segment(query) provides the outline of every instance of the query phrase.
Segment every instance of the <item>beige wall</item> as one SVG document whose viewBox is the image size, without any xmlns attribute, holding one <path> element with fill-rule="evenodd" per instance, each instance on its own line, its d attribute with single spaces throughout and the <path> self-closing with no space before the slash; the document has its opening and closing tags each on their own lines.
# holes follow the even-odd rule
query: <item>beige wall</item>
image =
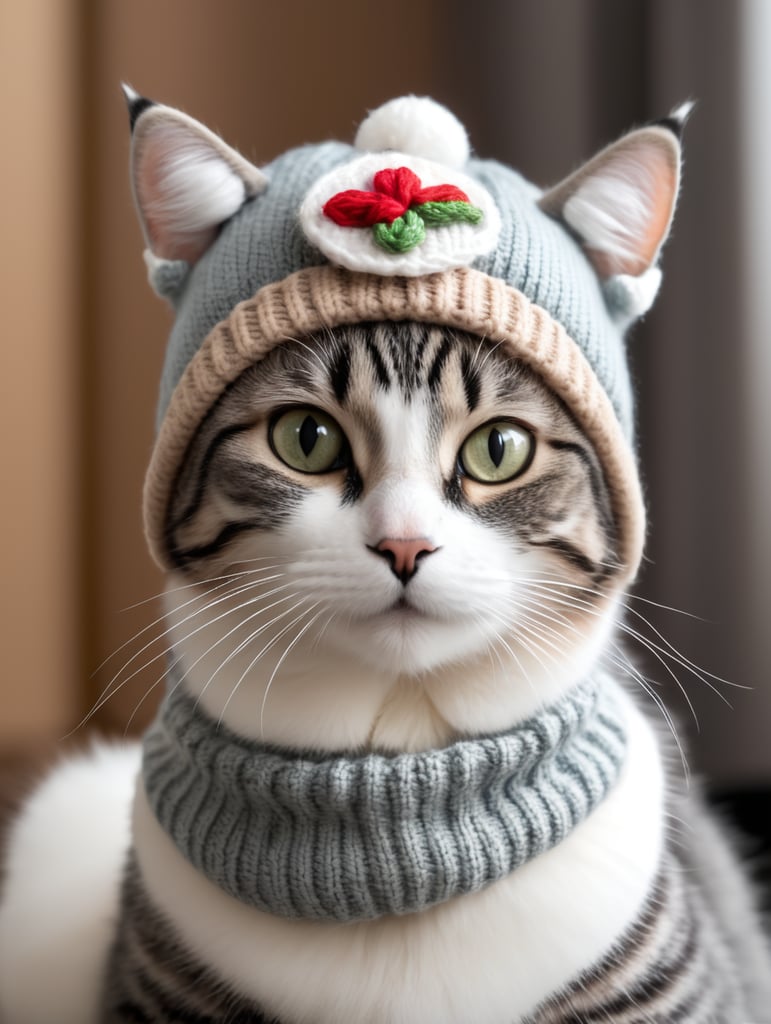
<svg viewBox="0 0 771 1024">
<path fill-rule="evenodd" d="M 247 0 L 131 0 L 33 0 L 3 5 L 1 33 L 5 84 L 6 146 L 12 160 L 0 170 L 6 228 L 2 276 L 5 308 L 13 309 L 4 353 L 8 398 L 2 403 L 3 499 L 0 522 L 6 580 L 3 631 L 6 650 L 0 746 L 59 735 L 78 721 L 105 686 L 124 684 L 93 719 L 108 731 L 123 730 L 143 696 L 162 674 L 163 658 L 127 678 L 163 648 L 159 644 L 138 655 L 121 674 L 121 666 L 161 629 L 153 626 L 132 643 L 130 638 L 158 615 L 153 603 L 125 610 L 159 592 L 162 581 L 147 557 L 141 532 L 140 499 L 143 474 L 152 440 L 155 397 L 169 314 L 145 283 L 141 236 L 133 212 L 128 182 L 128 126 L 119 84 L 124 79 L 146 95 L 183 108 L 220 132 L 254 161 L 267 161 L 290 145 L 329 136 L 348 138 L 367 109 L 403 91 L 431 92 L 441 48 L 434 47 L 438 3 L 392 0 L 384 22 L 382 9 L 346 0 L 330 5 L 307 0 L 277 4 Z M 131 727 L 146 722 L 153 696 L 141 705 Z M 100 662 L 128 641 L 127 646 L 100 668 Z"/>
<path fill-rule="evenodd" d="M 3 98 L 3 130 L 0 177 L 1 195 L 0 307 L 3 313 L 0 419 L 0 536 L 2 572 L 2 699 L 0 703 L 0 741 L 6 748 L 31 739 L 43 739 L 61 730 L 78 698 L 77 658 L 79 621 L 78 536 L 78 348 L 79 280 L 76 245 L 79 230 L 77 60 L 75 3 L 27 0 L 22 4 L 0 4 L 0 87 Z"/>
</svg>

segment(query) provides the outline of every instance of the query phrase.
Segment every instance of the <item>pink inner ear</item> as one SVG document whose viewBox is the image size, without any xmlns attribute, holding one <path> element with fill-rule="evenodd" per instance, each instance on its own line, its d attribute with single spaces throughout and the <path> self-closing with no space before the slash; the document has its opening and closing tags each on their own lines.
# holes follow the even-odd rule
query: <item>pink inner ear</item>
<svg viewBox="0 0 771 1024">
<path fill-rule="evenodd" d="M 660 247 L 666 238 L 671 222 L 677 195 L 678 183 L 678 168 L 671 165 L 660 151 L 658 157 L 653 163 L 651 169 L 653 173 L 654 187 L 653 195 L 654 199 L 647 225 L 647 230 L 643 233 L 641 255 L 642 265 L 638 271 L 627 271 L 631 273 L 640 273 L 653 263 Z"/>
<path fill-rule="evenodd" d="M 137 200 L 142 211 L 149 244 L 153 253 L 162 259 L 187 261 L 192 264 L 198 261 L 214 240 L 219 227 L 205 227 L 197 231 L 183 229 L 170 214 L 168 194 L 164 194 L 162 163 L 144 160 L 141 164 L 136 181 Z"/>
<path fill-rule="evenodd" d="M 578 200 L 582 203 L 580 233 L 585 240 L 585 249 L 599 275 L 604 278 L 619 274 L 639 276 L 654 263 L 668 232 L 673 212 L 678 186 L 678 153 L 672 146 L 649 132 L 623 140 L 608 160 L 580 184 L 573 200 L 569 200 L 567 206 L 573 208 Z M 577 211 L 568 207 L 565 214 L 572 224 Z M 595 217 L 591 216 L 591 205 L 595 206 Z"/>
<path fill-rule="evenodd" d="M 585 251 L 600 277 L 605 278 L 620 274 L 639 276 L 654 263 L 669 230 L 676 199 L 679 180 L 679 146 L 674 136 L 664 128 L 652 127 L 633 132 L 606 149 L 543 197 L 539 203 L 546 211 L 563 219 L 583 242 Z"/>
<path fill-rule="evenodd" d="M 634 233 L 637 244 L 636 254 L 618 255 L 606 253 L 587 247 L 600 275 L 606 277 L 615 274 L 625 274 L 638 277 L 653 264 L 668 233 L 674 209 L 678 185 L 678 165 L 672 159 L 672 150 L 668 147 L 653 145 L 648 147 L 645 163 L 638 172 L 646 181 L 642 190 L 647 216 L 641 217 Z"/>
</svg>

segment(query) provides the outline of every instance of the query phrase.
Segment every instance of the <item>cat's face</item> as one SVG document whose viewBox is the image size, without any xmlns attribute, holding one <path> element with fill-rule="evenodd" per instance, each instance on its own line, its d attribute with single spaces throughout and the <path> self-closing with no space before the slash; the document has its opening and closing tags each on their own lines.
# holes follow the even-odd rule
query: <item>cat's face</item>
<svg viewBox="0 0 771 1024">
<path fill-rule="evenodd" d="M 524 689 L 548 688 L 545 676 L 570 682 L 605 634 L 604 597 L 614 592 L 614 535 L 608 497 L 594 452 L 560 402 L 532 374 L 484 341 L 434 327 L 388 323 L 335 330 L 330 336 L 283 344 L 230 388 L 200 429 L 177 485 L 168 526 L 168 544 L 179 567 L 174 583 L 203 582 L 206 611 L 192 600 L 190 589 L 172 591 L 178 638 L 188 635 L 186 667 L 212 678 L 223 693 L 237 681 L 242 692 L 273 673 L 277 684 L 303 656 L 323 674 L 325 661 L 392 678 L 417 677 L 434 686 L 461 663 L 506 667 Z"/>
</svg>

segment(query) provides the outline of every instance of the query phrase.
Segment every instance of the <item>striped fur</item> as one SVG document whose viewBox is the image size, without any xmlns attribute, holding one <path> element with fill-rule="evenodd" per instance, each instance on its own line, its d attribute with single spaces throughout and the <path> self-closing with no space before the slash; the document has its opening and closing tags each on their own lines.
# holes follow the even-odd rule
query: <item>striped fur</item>
<svg viewBox="0 0 771 1024">
<path fill-rule="evenodd" d="M 123 911 L 108 973 L 108 988 L 104 996 L 103 1024 L 210 1024 L 215 1021 L 225 1024 L 274 1024 L 274 1019 L 263 1015 L 257 1008 L 228 989 L 204 964 L 196 963 L 176 937 L 173 929 L 146 895 L 134 860 L 127 866 L 122 895 Z"/>
<path fill-rule="evenodd" d="M 601 963 L 543 1006 L 526 1024 L 590 1024 L 611 1021 L 615 1024 L 723 1024 L 755 1020 L 742 992 L 745 970 L 726 941 L 704 896 L 689 877 L 687 864 L 674 853 L 670 852 L 639 920 Z"/>
<path fill-rule="evenodd" d="M 543 1004 L 520 1024 L 763 1024 L 768 1005 L 746 999 L 747 966 L 721 932 L 720 922 L 702 891 L 688 859 L 670 849 L 641 914 L 601 962 Z M 104 1015 L 105 1024 L 284 1024 L 251 1002 L 238 996 L 192 957 L 145 893 L 135 862 L 130 863 L 124 885 L 122 921 L 113 954 L 113 987 L 107 992 Z"/>
</svg>

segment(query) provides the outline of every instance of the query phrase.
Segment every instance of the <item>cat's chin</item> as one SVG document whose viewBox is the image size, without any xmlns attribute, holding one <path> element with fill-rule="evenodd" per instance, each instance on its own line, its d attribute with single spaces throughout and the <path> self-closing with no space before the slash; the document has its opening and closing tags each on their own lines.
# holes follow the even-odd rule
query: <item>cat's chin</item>
<svg viewBox="0 0 771 1024">
<path fill-rule="evenodd" d="M 610 594 L 605 602 L 572 623 L 571 642 L 547 653 L 517 635 L 516 622 L 504 636 L 492 628 L 488 636 L 480 617 L 441 617 L 401 601 L 370 617 L 351 620 L 326 632 L 324 641 L 367 669 L 400 676 L 405 683 L 414 678 L 430 697 L 432 705 L 456 732 L 482 733 L 506 728 L 535 713 L 544 704 L 558 699 L 573 685 L 595 669 L 617 620 L 617 600 Z"/>
<path fill-rule="evenodd" d="M 395 603 L 383 611 L 365 618 L 349 621 L 327 631 L 325 640 L 345 654 L 360 659 L 364 665 L 381 671 L 385 668 L 398 675 L 422 675 L 485 653 L 490 648 L 487 640 L 480 636 L 480 629 L 460 620 L 441 619 L 403 600 Z"/>
</svg>

